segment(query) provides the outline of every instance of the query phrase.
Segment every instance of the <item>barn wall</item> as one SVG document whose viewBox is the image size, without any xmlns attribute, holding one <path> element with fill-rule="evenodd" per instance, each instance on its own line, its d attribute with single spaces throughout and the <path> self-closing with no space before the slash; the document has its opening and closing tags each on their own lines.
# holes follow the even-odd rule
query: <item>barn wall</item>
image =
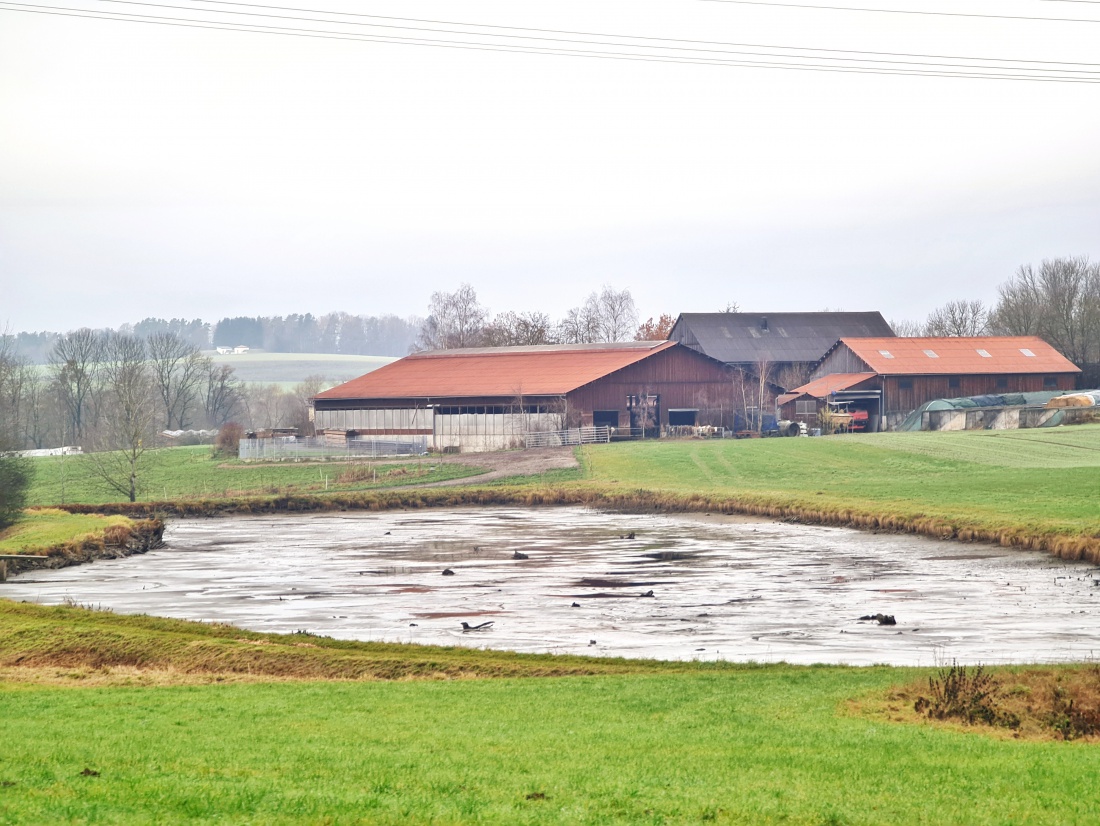
<svg viewBox="0 0 1100 826">
<path fill-rule="evenodd" d="M 874 372 L 868 365 L 845 345 L 841 343 L 836 349 L 829 353 L 811 375 L 811 379 L 817 379 L 827 375 L 842 373 L 851 373 Z"/>
<path fill-rule="evenodd" d="M 991 394 L 1061 390 L 1068 391 L 1074 389 L 1076 376 L 1067 374 L 970 374 L 958 376 L 883 376 L 884 404 L 886 411 L 902 413 L 911 411 L 931 400 L 946 398 L 957 398 Z M 1045 378 L 1055 378 L 1056 387 L 1044 386 Z M 904 389 L 900 386 L 905 380 L 913 386 Z M 958 387 L 950 387 L 953 378 L 958 380 Z M 1004 386 L 997 385 L 1000 379 L 1004 380 Z"/>
<path fill-rule="evenodd" d="M 706 410 L 713 416 L 729 415 L 736 402 L 733 372 L 720 363 L 686 348 L 671 348 L 589 384 L 568 395 L 568 404 L 581 418 L 581 424 L 591 425 L 593 411 L 619 411 L 620 428 L 629 426 L 628 397 L 652 394 L 660 395 L 660 426 L 667 426 L 669 409 L 698 409 L 702 419 Z"/>
</svg>

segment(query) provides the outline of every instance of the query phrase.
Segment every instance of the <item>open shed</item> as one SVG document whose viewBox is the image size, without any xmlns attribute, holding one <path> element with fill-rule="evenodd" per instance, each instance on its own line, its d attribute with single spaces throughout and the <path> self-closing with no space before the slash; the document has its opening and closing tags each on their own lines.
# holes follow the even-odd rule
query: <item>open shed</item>
<svg viewBox="0 0 1100 826">
<path fill-rule="evenodd" d="M 316 429 L 368 437 L 426 436 L 435 450 L 481 451 L 522 446 L 524 434 L 583 426 L 609 426 L 623 432 L 657 436 L 670 425 L 722 424 L 721 418 L 731 418 L 736 395 L 730 371 L 722 363 L 673 342 L 648 342 L 464 349 L 414 354 L 317 395 L 312 401 Z"/>
</svg>

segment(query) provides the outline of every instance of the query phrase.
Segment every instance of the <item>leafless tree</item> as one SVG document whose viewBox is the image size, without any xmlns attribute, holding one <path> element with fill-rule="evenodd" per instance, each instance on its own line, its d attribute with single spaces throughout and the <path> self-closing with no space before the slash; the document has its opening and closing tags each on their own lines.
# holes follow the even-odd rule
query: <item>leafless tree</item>
<svg viewBox="0 0 1100 826">
<path fill-rule="evenodd" d="M 139 478 L 146 452 L 154 443 L 155 392 L 144 343 L 139 338 L 116 334 L 105 339 L 103 369 L 106 403 L 101 425 L 94 438 L 95 451 L 88 454 L 88 461 L 97 474 L 109 487 L 127 497 L 130 502 L 136 501 Z"/>
<path fill-rule="evenodd" d="M 242 384 L 235 376 L 234 367 L 227 365 L 218 365 L 208 361 L 204 378 L 203 403 L 207 424 L 218 428 L 235 417 L 241 408 L 242 395 Z"/>
<path fill-rule="evenodd" d="M 997 333 L 1013 335 L 1039 335 L 1078 365 L 1100 362 L 1100 263 L 1090 263 L 1086 257 L 1045 259 L 1037 270 L 1030 265 L 1020 266 L 1013 278 L 999 287 L 999 301 L 992 314 L 992 327 Z"/>
<path fill-rule="evenodd" d="M 419 351 L 476 347 L 482 344 L 482 335 L 488 312 L 478 301 L 476 293 L 470 284 L 464 283 L 453 293 L 433 292 L 429 305 L 429 314 L 420 331 L 414 350 Z"/>
<path fill-rule="evenodd" d="M 921 322 L 905 319 L 903 320 L 893 320 L 888 323 L 897 337 L 920 337 L 925 335 L 925 324 Z"/>
<path fill-rule="evenodd" d="M 559 326 L 559 339 L 567 343 L 617 342 L 629 340 L 638 326 L 637 311 L 629 290 L 618 291 L 605 285 L 599 293 L 593 292 L 581 306 L 571 309 Z"/>
<path fill-rule="evenodd" d="M 499 314 L 483 329 L 482 342 L 485 346 L 521 346 L 555 344 L 554 328 L 547 314 L 540 312 L 517 313 L 509 311 Z"/>
<path fill-rule="evenodd" d="M 955 300 L 947 303 L 933 311 L 928 317 L 923 335 L 941 337 L 969 337 L 986 335 L 988 331 L 990 311 L 980 300 Z"/>
<path fill-rule="evenodd" d="M 165 429 L 184 429 L 190 425 L 192 412 L 198 400 L 203 381 L 208 375 L 209 361 L 196 346 L 183 340 L 172 332 L 156 332 L 147 339 L 148 354 L 154 384 L 163 406 Z"/>
<path fill-rule="evenodd" d="M 68 412 L 70 430 L 74 437 L 81 438 L 85 433 L 94 396 L 100 384 L 105 343 L 105 335 L 87 328 L 83 328 L 60 337 L 55 344 L 49 358 L 51 370 L 57 387 L 61 403 Z"/>
</svg>

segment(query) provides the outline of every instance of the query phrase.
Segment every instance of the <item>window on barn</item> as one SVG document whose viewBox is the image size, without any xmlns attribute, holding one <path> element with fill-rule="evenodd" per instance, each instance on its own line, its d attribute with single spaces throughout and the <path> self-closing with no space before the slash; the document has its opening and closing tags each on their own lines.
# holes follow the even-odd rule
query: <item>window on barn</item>
<svg viewBox="0 0 1100 826">
<path fill-rule="evenodd" d="M 619 428 L 619 410 L 603 411 L 597 410 L 593 412 L 593 427 L 608 427 Z"/>
<path fill-rule="evenodd" d="M 795 409 L 796 415 L 812 415 L 816 414 L 816 401 L 812 399 L 808 400 L 797 400 L 795 403 Z"/>
<path fill-rule="evenodd" d="M 885 358 L 890 359 L 894 358 L 893 354 L 888 350 L 879 350 L 880 355 L 881 355 Z"/>
<path fill-rule="evenodd" d="M 1034 352 L 1028 348 L 1019 348 L 1020 352 L 1027 357 L 1035 357 Z"/>
<path fill-rule="evenodd" d="M 939 358 L 938 354 L 934 350 L 930 349 L 924 349 L 923 351 L 926 356 L 930 358 Z"/>
<path fill-rule="evenodd" d="M 1043 382 L 1044 389 L 1058 389 L 1058 382 L 1056 377 L 1050 376 L 1045 376 Z"/>
<path fill-rule="evenodd" d="M 956 376 L 953 376 L 948 378 L 948 385 L 949 389 L 958 389 L 961 387 L 961 383 L 960 378 Z"/>
<path fill-rule="evenodd" d="M 1008 378 L 1005 376 L 998 376 L 996 380 L 996 388 L 999 390 L 1008 389 Z"/>
<path fill-rule="evenodd" d="M 904 390 L 911 390 L 913 387 L 913 379 L 899 379 L 899 389 Z"/>
<path fill-rule="evenodd" d="M 992 358 L 991 354 L 985 349 L 978 348 L 976 351 L 981 357 L 986 358 Z"/>
</svg>

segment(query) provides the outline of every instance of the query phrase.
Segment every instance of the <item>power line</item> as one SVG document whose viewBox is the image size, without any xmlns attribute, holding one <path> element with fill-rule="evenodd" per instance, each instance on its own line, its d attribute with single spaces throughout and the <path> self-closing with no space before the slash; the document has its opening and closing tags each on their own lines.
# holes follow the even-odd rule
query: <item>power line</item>
<svg viewBox="0 0 1100 826">
<path fill-rule="evenodd" d="M 696 2 L 704 2 L 800 9 L 910 15 L 1013 20 L 1051 22 L 1100 23 L 1100 19 L 1085 19 L 973 13 L 917 10 L 887 9 L 774 2 L 770 0 L 696 0 Z M 1093 2 L 1093 0 L 1071 0 L 1075 2 Z"/>
<path fill-rule="evenodd" d="M 813 47 L 656 37 L 640 35 L 624 35 L 611 33 L 510 26 L 431 19 L 411 18 L 309 9 L 222 0 L 194 0 L 205 5 L 219 5 L 255 9 L 263 9 L 387 21 L 395 23 L 417 23 L 433 25 L 502 30 L 513 32 L 534 32 L 540 35 L 565 35 L 575 37 L 600 37 L 651 42 L 794 51 L 807 51 L 849 55 L 867 55 L 948 60 L 1078 66 L 1100 66 L 1100 63 L 1034 60 L 1023 58 L 993 58 L 951 55 L 835 49 Z M 195 7 L 149 3 L 138 0 L 94 0 L 98 2 L 145 6 L 156 8 L 190 9 Z M 416 27 L 349 22 L 344 25 L 361 25 L 416 30 Z M 281 16 L 250 12 L 224 12 L 228 14 L 276 18 Z M 519 38 L 530 40 L 553 40 L 558 39 L 539 36 L 513 35 Z M 340 22 L 314 18 L 288 18 L 316 22 Z M 459 31 L 463 34 L 482 34 L 486 36 L 499 36 L 486 33 Z M 675 48 L 656 45 L 652 48 Z M 616 43 L 600 45 L 625 45 Z"/>
<path fill-rule="evenodd" d="M 1016 67 L 977 67 L 924 64 L 917 68 L 908 65 L 892 66 L 890 61 L 867 59 L 861 62 L 873 65 L 853 66 L 822 65 L 799 55 L 756 55 L 803 62 L 795 63 L 702 57 L 691 55 L 657 55 L 635 52 L 612 52 L 560 47 L 534 47 L 517 45 L 370 34 L 361 34 L 172 17 L 93 11 L 36 4 L 17 3 L 1 0 L 0 10 L 17 11 L 47 15 L 216 30 L 328 39 L 485 51 L 580 57 L 603 59 L 805 71 L 823 71 L 860 74 L 893 75 L 1072 83 L 1098 83 L 1100 79 L 1088 76 L 1098 74 L 1081 70 L 1035 69 Z M 601 45 L 578 40 L 577 45 Z M 1057 72 L 1062 74 L 1038 74 L 1038 72 Z M 615 44 L 629 49 L 631 44 Z M 467 35 L 479 33 L 460 32 Z"/>
</svg>

